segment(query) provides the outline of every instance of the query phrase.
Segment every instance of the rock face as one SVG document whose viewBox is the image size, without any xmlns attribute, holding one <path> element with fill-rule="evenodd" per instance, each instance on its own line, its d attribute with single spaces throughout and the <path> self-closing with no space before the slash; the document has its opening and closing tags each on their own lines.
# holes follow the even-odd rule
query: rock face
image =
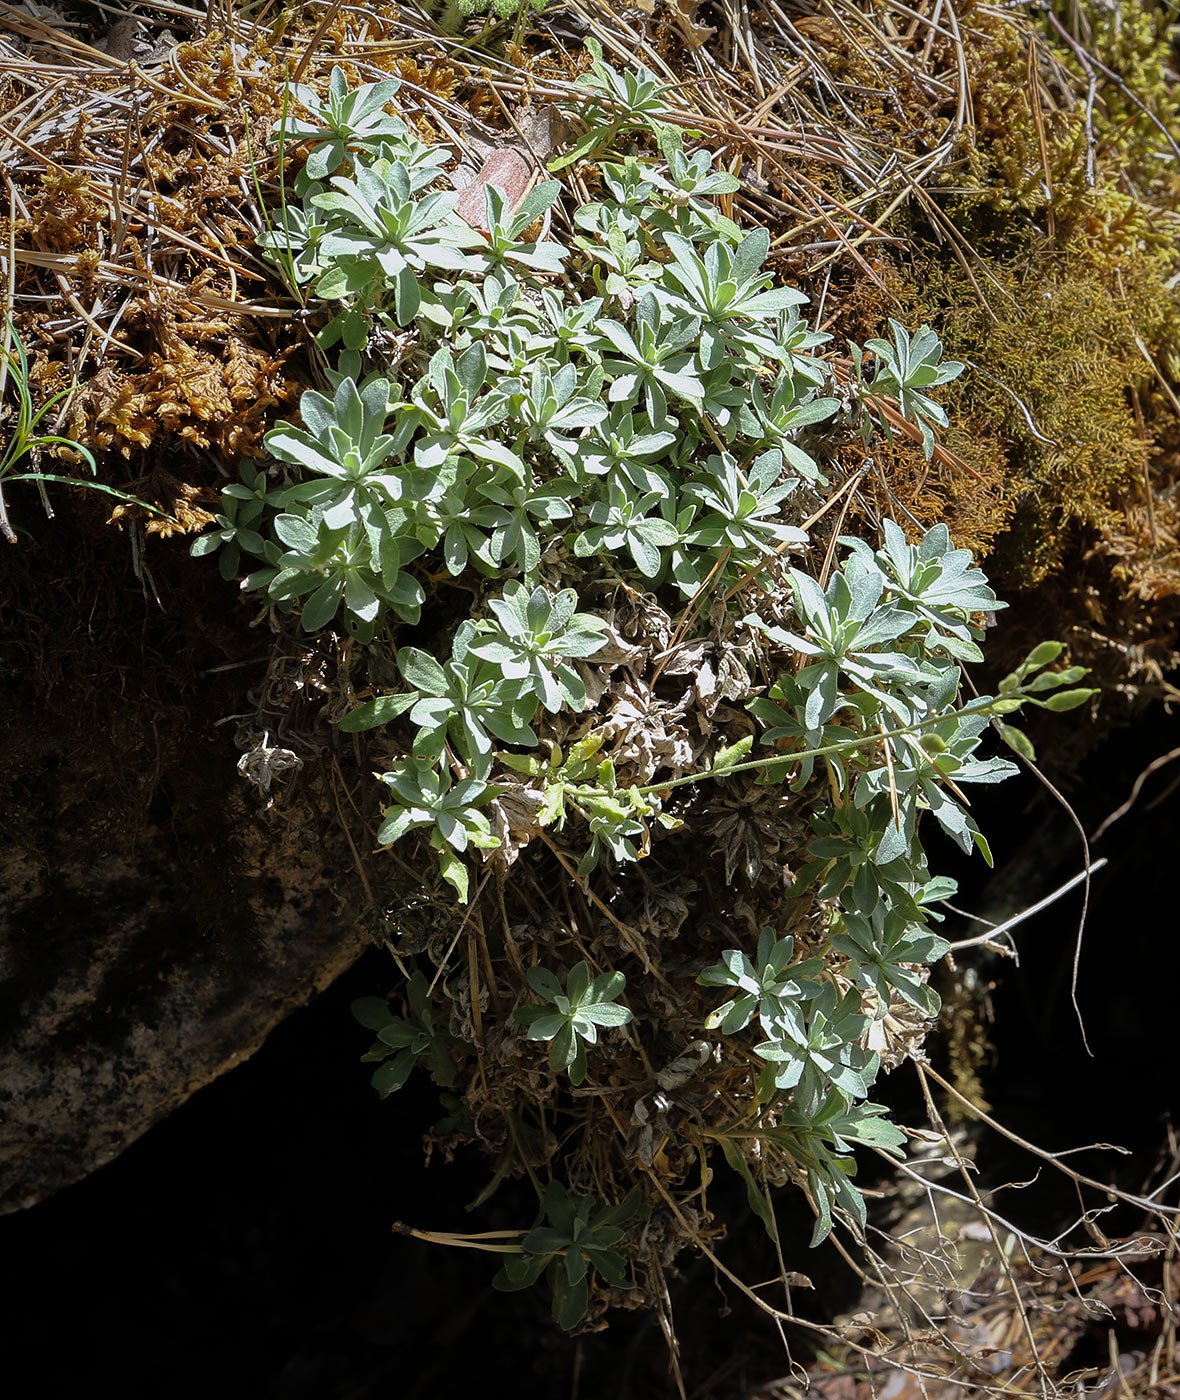
<svg viewBox="0 0 1180 1400">
<path fill-rule="evenodd" d="M 5 736 L 0 771 L 0 1211 L 29 1206 L 108 1161 L 199 1088 L 252 1053 L 275 1025 L 352 963 L 367 941 L 354 929 L 357 878 L 334 801 L 341 784 L 333 759 L 316 737 L 308 678 L 315 665 L 294 640 L 277 662 L 269 627 L 248 628 L 252 615 L 204 561 L 188 561 L 174 544 L 141 588 L 126 539 L 110 531 L 93 547 L 60 518 L 32 523 L 41 534 L 3 551 L 0 574 L 6 605 L 0 640 L 0 688 Z M 305 762 L 277 778 L 266 794 L 239 774 L 240 744 L 267 731 Z"/>
</svg>

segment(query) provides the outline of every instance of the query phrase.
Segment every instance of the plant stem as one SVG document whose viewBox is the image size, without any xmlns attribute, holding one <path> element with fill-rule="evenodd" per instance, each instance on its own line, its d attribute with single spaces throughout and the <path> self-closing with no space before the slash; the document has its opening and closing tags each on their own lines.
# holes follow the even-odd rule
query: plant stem
<svg viewBox="0 0 1180 1400">
<path fill-rule="evenodd" d="M 916 733 L 948 720 L 948 714 L 936 714 L 911 724 L 879 732 L 856 739 L 838 741 L 815 748 L 780 754 L 762 759 L 753 759 L 717 770 L 712 769 L 660 782 L 649 783 L 636 789 L 641 796 L 651 793 L 660 793 L 715 777 L 728 777 L 734 774 L 763 769 L 775 764 L 851 752 L 884 740 Z M 976 714 L 991 714 L 996 698 L 985 698 L 975 701 L 955 712 L 955 717 Z M 1005 700 L 1020 698 L 1018 694 L 1001 697 Z"/>
</svg>

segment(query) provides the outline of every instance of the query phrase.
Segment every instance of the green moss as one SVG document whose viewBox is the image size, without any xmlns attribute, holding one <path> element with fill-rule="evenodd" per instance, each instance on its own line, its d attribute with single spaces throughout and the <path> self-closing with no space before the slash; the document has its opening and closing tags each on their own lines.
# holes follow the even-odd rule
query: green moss
<svg viewBox="0 0 1180 1400">
<path fill-rule="evenodd" d="M 998 567 L 1007 587 L 1037 584 L 1062 563 L 1072 542 L 1126 531 L 1127 512 L 1142 500 L 1157 447 L 1175 425 L 1174 404 L 1156 377 L 1180 378 L 1180 303 L 1174 290 L 1180 263 L 1180 165 L 1174 144 L 1180 134 L 1171 48 L 1175 32 L 1164 9 L 1153 5 L 1106 8 L 1085 2 L 1033 26 L 1022 13 L 973 4 L 960 13 L 973 119 L 963 129 L 956 163 L 945 170 L 936 202 L 960 245 L 952 252 L 942 225 L 915 201 L 888 226 L 905 241 L 884 274 L 887 292 L 850 288 L 840 331 L 871 336 L 870 315 L 897 314 L 911 325 L 929 322 L 971 370 L 947 392 L 947 409 L 959 429 L 947 443 L 978 475 L 914 475 L 902 459 L 891 464 L 891 486 L 906 503 L 956 521 L 957 534 L 978 550 L 1008 530 Z M 909 136 L 902 121 L 891 139 L 912 145 L 929 122 L 930 101 L 918 95 Z M 833 63 L 855 78 L 856 59 L 847 54 Z"/>
<path fill-rule="evenodd" d="M 1008 445 L 1001 483 L 979 496 L 978 511 L 985 516 L 1013 517 L 1020 541 L 1012 584 L 1036 584 L 1060 560 L 1065 543 L 1079 526 L 1103 532 L 1122 522 L 1121 499 L 1142 480 L 1152 445 L 1137 423 L 1129 390 L 1149 393 L 1151 372 L 1135 340 L 1159 329 L 1144 303 L 1153 283 L 1128 276 L 1121 297 L 1098 268 L 1084 266 L 1076 256 L 1043 248 L 1020 263 L 990 264 L 987 269 L 1002 293 L 993 303 L 998 321 L 982 305 L 963 269 L 933 256 L 915 258 L 910 275 L 896 287 L 908 315 L 936 319 L 947 342 L 982 368 L 947 392 L 951 417 L 986 425 Z M 972 460 L 969 442 L 959 449 Z"/>
</svg>

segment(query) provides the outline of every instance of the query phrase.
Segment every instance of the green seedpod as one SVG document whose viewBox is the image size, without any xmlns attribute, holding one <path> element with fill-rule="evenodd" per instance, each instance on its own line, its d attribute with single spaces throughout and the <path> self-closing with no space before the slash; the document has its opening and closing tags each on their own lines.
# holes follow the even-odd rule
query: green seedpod
<svg viewBox="0 0 1180 1400">
<path fill-rule="evenodd" d="M 1032 649 L 1023 664 L 1022 670 L 1038 669 L 1055 661 L 1065 649 L 1065 643 L 1053 641 L 1045 641 Z"/>
<path fill-rule="evenodd" d="M 1058 693 L 1046 700 L 1037 702 L 1042 707 L 1058 713 L 1065 712 L 1080 707 L 1098 693 L 1096 689 L 1086 688 L 1081 688 Z"/>
<path fill-rule="evenodd" d="M 999 722 L 998 727 L 1001 736 L 1008 745 L 1023 758 L 1030 762 L 1034 762 L 1036 757 L 1034 746 L 1023 731 L 1015 727 Z"/>
</svg>

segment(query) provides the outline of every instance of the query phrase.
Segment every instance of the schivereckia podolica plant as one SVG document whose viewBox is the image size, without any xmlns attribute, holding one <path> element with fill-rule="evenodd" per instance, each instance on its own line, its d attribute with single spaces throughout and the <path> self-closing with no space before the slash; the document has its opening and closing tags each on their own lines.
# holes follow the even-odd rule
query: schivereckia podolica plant
<svg viewBox="0 0 1180 1400">
<path fill-rule="evenodd" d="M 929 870 L 922 839 L 931 826 L 990 860 L 967 790 L 1011 774 L 1000 737 L 1028 752 L 1011 718 L 1024 704 L 1066 710 L 1090 696 L 1047 643 L 993 695 L 962 700 L 961 666 L 980 659 L 981 617 L 1004 607 L 942 524 L 922 530 L 865 514 L 862 535 L 831 536 L 857 478 L 846 466 L 885 432 L 878 405 L 889 402 L 931 454 L 945 417 L 933 393 L 960 372 L 927 326 L 854 348 L 851 389 L 830 370 L 801 293 L 775 278 L 768 235 L 730 218 L 737 181 L 707 149 L 687 150 L 650 72 L 617 73 L 596 54 L 568 109 L 580 122 L 554 172 L 579 172 L 589 203 L 556 178 L 540 178 L 518 208 L 487 186 L 485 232 L 462 219 L 442 174 L 452 152 L 422 144 L 399 113 L 397 84 L 294 86 L 278 135 L 287 197 L 259 242 L 314 313 L 327 381 L 267 437 L 271 463 L 226 489 L 218 525 L 194 546 L 303 628 L 348 634 L 341 724 L 376 772 L 376 923 L 405 977 L 396 1005 L 368 998 L 356 1013 L 377 1036 L 375 1086 L 390 1094 L 418 1064 L 445 1088 L 440 1142 L 483 1144 L 497 1165 L 482 1201 L 507 1178 L 527 1176 L 538 1189 L 537 1220 L 496 1239 L 502 1288 L 549 1279 L 561 1325 L 573 1328 L 630 1289 L 651 1300 L 679 1248 L 718 1236 L 706 1164 L 728 1162 L 772 1235 L 775 1185 L 802 1186 L 821 1241 L 839 1220 L 856 1233 L 867 1217 L 854 1179 L 858 1146 L 901 1156 L 904 1136 L 871 1097 L 876 1078 L 919 1046 L 940 1006 L 927 974 L 948 946 L 933 929 L 954 883 Z"/>
</svg>

